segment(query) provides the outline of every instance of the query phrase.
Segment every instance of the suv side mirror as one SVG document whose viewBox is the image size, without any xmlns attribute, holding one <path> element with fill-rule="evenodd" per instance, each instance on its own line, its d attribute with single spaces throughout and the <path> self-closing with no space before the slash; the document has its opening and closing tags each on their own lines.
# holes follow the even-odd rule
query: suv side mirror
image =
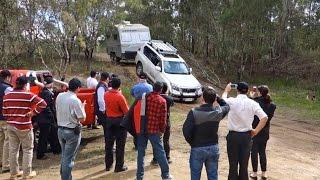
<svg viewBox="0 0 320 180">
<path fill-rule="evenodd" d="M 161 72 L 161 67 L 157 66 L 155 66 L 155 69 L 160 72 Z"/>
<path fill-rule="evenodd" d="M 192 68 L 189 68 L 189 72 L 191 75 L 192 71 Z"/>
</svg>

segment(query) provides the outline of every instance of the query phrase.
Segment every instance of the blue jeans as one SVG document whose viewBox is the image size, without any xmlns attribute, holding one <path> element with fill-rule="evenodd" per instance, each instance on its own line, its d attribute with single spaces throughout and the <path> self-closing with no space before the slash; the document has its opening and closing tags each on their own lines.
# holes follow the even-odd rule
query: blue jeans
<svg viewBox="0 0 320 180">
<path fill-rule="evenodd" d="M 71 172 L 74 165 L 74 162 L 76 154 L 80 144 L 81 139 L 81 135 L 82 134 L 76 135 L 72 129 L 65 129 L 59 128 L 58 131 L 58 136 L 61 147 L 62 152 L 61 153 L 61 166 L 60 171 L 61 179 L 64 180 L 72 180 L 72 176 Z"/>
<path fill-rule="evenodd" d="M 205 164 L 207 175 L 208 180 L 217 180 L 218 178 L 218 172 L 217 174 L 218 168 L 219 152 L 219 148 L 218 144 L 214 145 L 201 147 L 192 148 L 191 151 L 189 163 L 190 163 L 191 175 L 191 180 L 200 180 L 201 178 L 201 173 L 203 165 L 204 164 Z"/>
<path fill-rule="evenodd" d="M 137 136 L 137 147 L 138 151 L 137 162 L 137 171 L 136 178 L 137 180 L 141 180 L 143 179 L 144 171 L 144 164 L 145 150 L 147 146 L 148 140 L 151 142 L 153 150 L 154 155 L 158 162 L 161 169 L 161 173 L 162 179 L 166 179 L 169 178 L 169 166 L 166 157 L 161 138 L 159 135 L 155 134 L 150 134 L 152 135 L 141 135 Z"/>
</svg>

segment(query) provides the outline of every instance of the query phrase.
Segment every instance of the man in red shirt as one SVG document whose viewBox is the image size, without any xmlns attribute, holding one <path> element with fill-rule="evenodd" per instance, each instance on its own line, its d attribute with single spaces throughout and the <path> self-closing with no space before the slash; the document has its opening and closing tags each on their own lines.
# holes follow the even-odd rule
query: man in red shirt
<svg viewBox="0 0 320 180">
<path fill-rule="evenodd" d="M 16 84 L 16 88 L 12 91 L 6 94 L 3 99 L 3 115 L 8 124 L 9 150 L 10 148 L 10 171 L 11 175 L 10 179 L 15 179 L 19 176 L 21 176 L 19 169 L 18 159 L 19 155 L 20 144 L 22 145 L 23 157 L 23 179 L 30 179 L 36 176 L 36 172 L 32 170 L 33 146 L 34 139 L 33 128 L 31 118 L 42 111 L 47 105 L 45 101 L 36 95 L 25 90 L 28 80 L 25 76 L 17 77 Z"/>
<path fill-rule="evenodd" d="M 144 124 L 146 123 L 146 129 L 141 131 L 138 133 L 137 140 L 138 152 L 137 169 L 136 180 L 143 180 L 144 170 L 144 164 L 145 148 L 146 150 L 148 140 L 151 142 L 153 150 L 154 155 L 160 166 L 162 179 L 167 180 L 172 178 L 169 172 L 169 168 L 165 153 L 161 139 L 164 132 L 165 132 L 166 126 L 167 112 L 166 101 L 160 94 L 162 90 L 163 84 L 160 82 L 155 82 L 152 93 L 148 95 L 143 95 L 146 99 L 146 106 L 145 104 L 147 122 L 141 122 Z"/>
<path fill-rule="evenodd" d="M 113 164 L 113 153 L 112 151 L 115 140 L 116 142 L 116 161 L 114 173 L 125 171 L 128 169 L 124 164 L 124 153 L 126 140 L 127 136 L 127 132 L 124 127 L 121 127 L 120 124 L 124 116 L 129 110 L 127 102 L 125 98 L 119 89 L 121 84 L 121 80 L 116 77 L 112 79 L 111 85 L 112 89 L 106 92 L 104 97 L 106 110 L 106 122 L 105 129 L 106 127 L 105 136 L 105 159 L 106 171 L 110 170 Z"/>
</svg>

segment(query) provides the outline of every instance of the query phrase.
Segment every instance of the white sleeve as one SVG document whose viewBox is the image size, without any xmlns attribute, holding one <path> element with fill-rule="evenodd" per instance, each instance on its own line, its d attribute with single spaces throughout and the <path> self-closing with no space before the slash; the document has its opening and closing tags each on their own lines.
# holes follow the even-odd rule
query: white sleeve
<svg viewBox="0 0 320 180">
<path fill-rule="evenodd" d="M 258 103 L 254 102 L 254 114 L 259 117 L 260 120 L 263 118 L 267 117 L 267 115 L 263 110 Z"/>
<path fill-rule="evenodd" d="M 98 83 L 97 79 L 93 78 L 92 85 L 95 89 L 96 88 L 98 84 Z"/>
<path fill-rule="evenodd" d="M 97 91 L 97 95 L 99 110 L 100 111 L 104 112 L 105 110 L 105 106 L 104 95 L 105 91 L 103 87 L 99 87 Z"/>
<path fill-rule="evenodd" d="M 86 118 L 86 115 L 84 107 L 79 99 L 78 101 L 74 101 L 73 106 L 73 111 L 75 114 L 78 120 L 79 119 Z"/>
<path fill-rule="evenodd" d="M 223 96 L 222 97 L 222 98 L 225 102 L 226 100 L 226 103 L 230 106 L 232 106 L 235 98 L 231 97 L 227 98 L 229 97 Z"/>
<path fill-rule="evenodd" d="M 9 87 L 5 89 L 4 94 L 6 94 L 12 91 L 14 89 L 11 87 Z"/>
</svg>

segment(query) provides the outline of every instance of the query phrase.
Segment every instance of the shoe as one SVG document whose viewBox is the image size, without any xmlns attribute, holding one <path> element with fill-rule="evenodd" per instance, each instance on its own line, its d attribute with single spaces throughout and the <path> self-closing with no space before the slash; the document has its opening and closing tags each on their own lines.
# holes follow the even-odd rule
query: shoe
<svg viewBox="0 0 320 180">
<path fill-rule="evenodd" d="M 112 167 L 112 164 L 110 167 L 106 167 L 105 171 L 106 169 L 106 171 L 110 171 Z"/>
<path fill-rule="evenodd" d="M 250 174 L 250 178 L 253 180 L 258 180 L 258 177 L 252 174 Z"/>
<path fill-rule="evenodd" d="M 154 159 L 149 163 L 154 166 L 158 166 L 159 165 L 157 161 L 157 160 Z"/>
<path fill-rule="evenodd" d="M 22 177 L 23 173 L 23 171 L 19 171 L 17 174 L 13 175 L 10 176 L 10 180 L 16 180 L 20 177 Z"/>
<path fill-rule="evenodd" d="M 100 129 L 100 127 L 96 125 L 94 125 L 93 124 L 92 129 Z"/>
<path fill-rule="evenodd" d="M 261 180 L 267 180 L 268 178 L 269 177 L 261 176 Z"/>
<path fill-rule="evenodd" d="M 36 158 L 39 160 L 44 160 L 48 159 L 48 156 L 44 155 Z"/>
<path fill-rule="evenodd" d="M 171 175 L 170 174 L 168 178 L 164 178 L 161 180 L 173 180 L 173 176 Z"/>
<path fill-rule="evenodd" d="M 23 176 L 23 178 L 24 180 L 31 179 L 35 178 L 37 176 L 36 171 L 31 171 L 31 173 L 29 175 L 25 176 Z"/>
<path fill-rule="evenodd" d="M 115 168 L 114 172 L 117 173 L 125 171 L 129 170 L 127 169 L 129 168 L 125 165 L 124 164 L 122 168 Z"/>
</svg>

